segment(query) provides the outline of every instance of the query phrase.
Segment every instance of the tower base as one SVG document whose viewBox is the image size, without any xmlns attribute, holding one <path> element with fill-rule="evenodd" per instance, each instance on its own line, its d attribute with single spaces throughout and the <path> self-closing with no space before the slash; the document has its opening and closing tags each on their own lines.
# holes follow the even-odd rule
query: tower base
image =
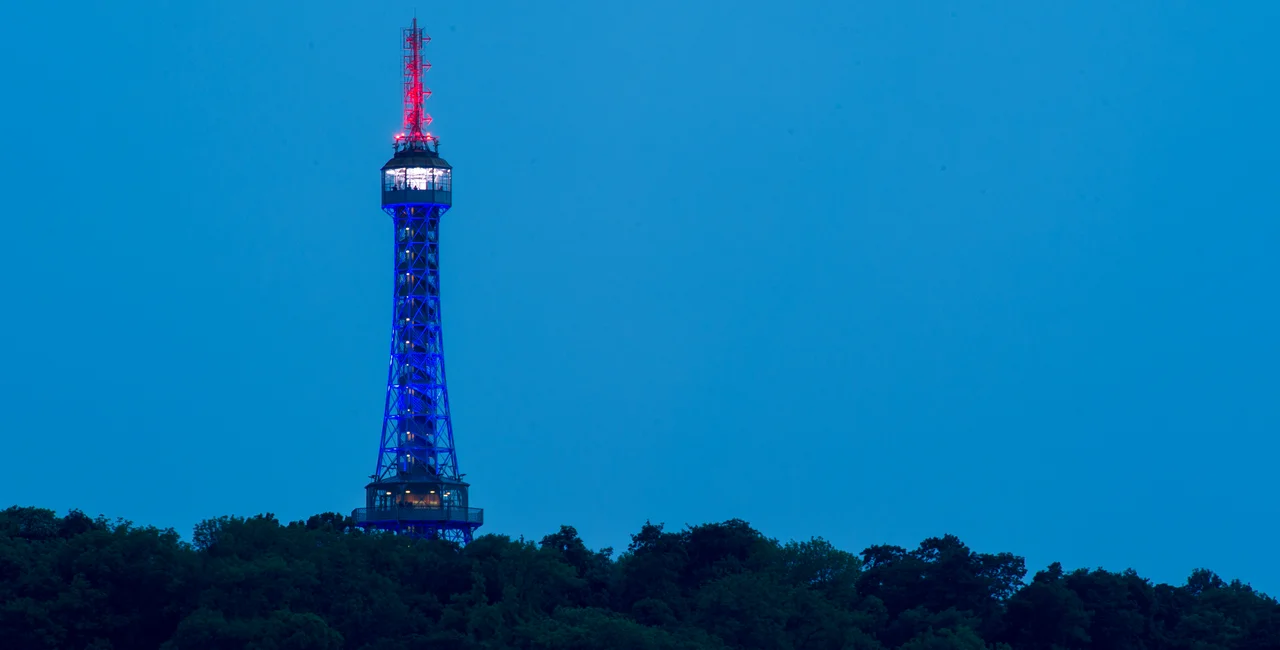
<svg viewBox="0 0 1280 650">
<path fill-rule="evenodd" d="M 394 479 L 375 481 L 366 485 L 366 508 L 356 508 L 352 513 L 355 524 L 365 530 L 376 530 L 419 538 L 442 539 L 465 544 L 471 542 L 475 530 L 483 524 L 483 509 L 468 507 L 468 484 L 461 481 L 438 478 L 433 480 L 398 480 Z"/>
</svg>

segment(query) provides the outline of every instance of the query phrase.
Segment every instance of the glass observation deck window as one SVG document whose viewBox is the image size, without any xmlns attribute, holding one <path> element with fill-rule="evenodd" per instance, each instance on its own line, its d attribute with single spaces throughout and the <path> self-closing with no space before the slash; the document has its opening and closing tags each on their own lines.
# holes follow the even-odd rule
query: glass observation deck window
<svg viewBox="0 0 1280 650">
<path fill-rule="evenodd" d="M 451 191 L 451 170 L 446 168 L 431 168 L 409 168 L 391 169 L 384 172 L 384 191 L 407 190 Z"/>
</svg>

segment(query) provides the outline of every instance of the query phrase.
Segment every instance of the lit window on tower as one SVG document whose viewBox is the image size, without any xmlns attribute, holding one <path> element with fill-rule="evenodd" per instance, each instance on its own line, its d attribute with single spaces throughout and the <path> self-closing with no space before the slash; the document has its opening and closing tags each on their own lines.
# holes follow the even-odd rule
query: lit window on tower
<svg viewBox="0 0 1280 650">
<path fill-rule="evenodd" d="M 407 172 L 407 187 L 411 190 L 427 190 L 430 176 L 430 170 L 425 168 L 410 168 L 406 170 Z"/>
<path fill-rule="evenodd" d="M 405 169 L 393 169 L 385 171 L 384 178 L 384 190 L 387 191 L 405 189 Z"/>
<path fill-rule="evenodd" d="M 420 190 L 451 191 L 451 170 L 443 168 L 400 168 L 400 169 L 385 170 L 383 190 L 387 191 L 402 190 Z"/>
</svg>

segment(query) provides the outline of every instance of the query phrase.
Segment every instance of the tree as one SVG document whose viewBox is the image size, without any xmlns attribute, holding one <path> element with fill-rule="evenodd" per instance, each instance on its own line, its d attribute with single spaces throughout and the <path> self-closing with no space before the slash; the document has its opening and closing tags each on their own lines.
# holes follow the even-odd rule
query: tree
<svg viewBox="0 0 1280 650">
<path fill-rule="evenodd" d="M 973 618 L 972 625 L 979 634 L 988 638 L 997 638 L 1004 613 L 1005 602 L 1021 587 L 1026 568 L 1022 558 L 1006 553 L 995 555 L 974 553 L 955 536 L 925 539 L 913 552 L 894 546 L 872 546 L 863 551 L 863 571 L 857 583 L 858 592 L 882 600 L 892 619 L 907 611 L 919 609 L 928 612 L 937 613 L 953 610 Z M 881 641 L 897 645 L 907 640 L 892 633 Z"/>
<path fill-rule="evenodd" d="M 571 526 L 561 526 L 559 531 L 543 538 L 540 543 L 541 550 L 550 554 L 558 560 L 572 566 L 582 586 L 571 593 L 572 605 L 580 607 L 607 607 L 611 600 L 610 586 L 613 574 L 612 548 L 606 548 L 596 552 L 590 551 L 579 537 L 576 529 Z"/>
<path fill-rule="evenodd" d="M 858 598 L 857 583 L 860 576 L 862 563 L 856 555 L 836 548 L 829 542 L 820 538 L 802 542 L 788 542 L 781 550 L 781 561 L 786 581 L 790 584 L 812 588 L 832 602 L 852 605 Z"/>
<path fill-rule="evenodd" d="M 279 610 L 266 617 L 243 619 L 227 619 L 219 612 L 201 609 L 184 619 L 171 639 L 162 646 L 164 650 L 341 650 L 343 646 L 342 636 L 330 628 L 323 619 L 313 614 Z"/>
<path fill-rule="evenodd" d="M 955 629 L 945 628 L 937 631 L 931 630 L 924 631 L 901 646 L 901 650 L 988 650 L 988 646 L 984 642 L 972 629 L 965 627 L 960 627 Z"/>
<path fill-rule="evenodd" d="M 1130 571 L 1115 573 L 1099 570 L 1091 571 L 1081 569 L 1066 575 L 1063 580 L 1066 587 L 1076 594 L 1089 617 L 1088 635 L 1091 640 L 1091 647 L 1097 650 L 1141 650 L 1151 646 L 1156 640 L 1154 621 L 1155 599 L 1150 583 Z"/>
<path fill-rule="evenodd" d="M 1053 563 L 1049 568 L 1036 574 L 1031 583 L 1012 597 L 1008 602 L 1003 638 L 1020 650 L 1083 650 L 1091 647 L 1090 627 L 1091 618 L 1079 596 L 1066 585 L 1063 569 L 1059 563 Z"/>
<path fill-rule="evenodd" d="M 721 639 L 730 647 L 746 650 L 787 650 L 793 647 L 787 632 L 787 624 L 792 612 L 789 592 L 765 573 L 744 573 L 728 575 L 707 585 L 697 592 L 695 621 L 701 628 Z"/>
</svg>

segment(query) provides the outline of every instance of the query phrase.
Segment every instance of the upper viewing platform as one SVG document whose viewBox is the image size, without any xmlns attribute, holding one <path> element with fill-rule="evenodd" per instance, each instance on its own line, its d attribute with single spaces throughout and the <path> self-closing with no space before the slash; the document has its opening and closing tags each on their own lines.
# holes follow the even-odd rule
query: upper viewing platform
<svg viewBox="0 0 1280 650">
<path fill-rule="evenodd" d="M 438 156 L 438 151 L 418 149 L 400 151 L 382 167 L 382 204 L 383 208 L 400 205 L 435 205 L 447 207 L 451 205 L 451 181 L 452 169 L 446 161 Z"/>
</svg>

